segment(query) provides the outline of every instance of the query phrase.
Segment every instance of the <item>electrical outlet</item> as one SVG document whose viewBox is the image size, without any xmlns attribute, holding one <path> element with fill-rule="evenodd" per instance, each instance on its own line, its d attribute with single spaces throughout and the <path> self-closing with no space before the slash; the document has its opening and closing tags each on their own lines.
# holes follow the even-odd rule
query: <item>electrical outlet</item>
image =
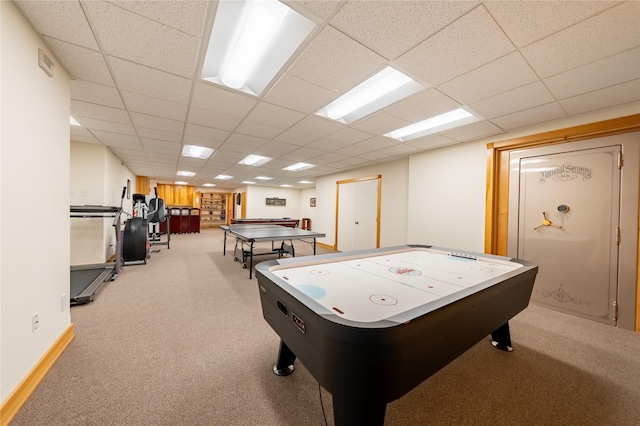
<svg viewBox="0 0 640 426">
<path fill-rule="evenodd" d="M 67 294 L 65 293 L 64 292 L 61 296 L 61 304 L 60 308 L 62 313 L 69 305 L 69 301 L 67 299 Z"/>
<path fill-rule="evenodd" d="M 34 332 L 38 329 L 39 325 L 39 314 L 36 312 L 32 317 L 32 332 Z"/>
</svg>

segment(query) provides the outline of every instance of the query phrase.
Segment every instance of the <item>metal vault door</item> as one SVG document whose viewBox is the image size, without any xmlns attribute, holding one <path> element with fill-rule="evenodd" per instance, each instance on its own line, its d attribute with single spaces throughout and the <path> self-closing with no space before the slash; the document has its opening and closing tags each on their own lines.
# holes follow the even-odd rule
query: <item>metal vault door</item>
<svg viewBox="0 0 640 426">
<path fill-rule="evenodd" d="M 616 324 L 616 309 L 620 195 L 621 145 L 595 146 L 593 140 L 516 152 L 511 154 L 511 169 L 510 190 L 518 190 L 517 206 L 510 206 L 509 253 L 515 245 L 517 252 L 514 256 L 532 261 L 540 266 L 531 300 L 535 303 L 546 307 L 609 324 Z M 517 228 L 517 242 L 512 244 L 512 225 L 515 221 Z M 598 144 L 606 143 L 605 137 Z"/>
</svg>

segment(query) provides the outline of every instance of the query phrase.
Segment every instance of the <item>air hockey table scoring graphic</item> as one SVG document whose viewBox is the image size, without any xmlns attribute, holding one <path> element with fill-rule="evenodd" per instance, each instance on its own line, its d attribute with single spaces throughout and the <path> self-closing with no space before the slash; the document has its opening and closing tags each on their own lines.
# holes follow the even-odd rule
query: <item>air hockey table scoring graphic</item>
<svg viewBox="0 0 640 426">
<path fill-rule="evenodd" d="M 272 273 L 331 312 L 348 320 L 360 322 L 373 322 L 392 318 L 417 307 L 440 301 L 448 296 L 481 289 L 476 287 L 481 286 L 489 280 L 522 267 L 520 263 L 498 259 L 471 257 L 467 255 L 440 251 L 416 249 L 368 257 L 364 256 L 336 262 L 324 263 L 280 269 L 272 267 Z"/>
</svg>

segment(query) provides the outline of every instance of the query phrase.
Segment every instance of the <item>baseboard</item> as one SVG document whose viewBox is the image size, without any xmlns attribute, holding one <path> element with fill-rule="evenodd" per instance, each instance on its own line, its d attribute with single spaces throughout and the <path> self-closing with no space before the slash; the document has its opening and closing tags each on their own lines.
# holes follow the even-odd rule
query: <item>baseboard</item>
<svg viewBox="0 0 640 426">
<path fill-rule="evenodd" d="M 0 426 L 6 426 L 15 416 L 59 357 L 75 336 L 74 329 L 74 325 L 72 322 L 67 328 L 33 368 L 18 386 L 1 405 L 0 410 Z"/>
<path fill-rule="evenodd" d="M 318 242 L 315 244 L 319 247 L 321 247 L 330 250 L 335 251 L 335 249 L 334 245 L 325 244 L 323 243 Z"/>
</svg>

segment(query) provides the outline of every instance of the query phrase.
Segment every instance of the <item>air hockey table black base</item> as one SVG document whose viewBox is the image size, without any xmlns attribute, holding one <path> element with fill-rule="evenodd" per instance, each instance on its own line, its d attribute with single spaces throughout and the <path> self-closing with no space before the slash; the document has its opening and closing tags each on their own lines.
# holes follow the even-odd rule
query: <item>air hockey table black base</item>
<svg viewBox="0 0 640 426">
<path fill-rule="evenodd" d="M 483 290 L 401 324 L 373 323 L 362 324 L 327 320 L 281 287 L 269 272 L 270 267 L 280 264 L 275 260 L 261 263 L 255 267 L 264 318 L 281 338 L 280 346 L 274 372 L 279 375 L 288 375 L 294 371 L 294 360 L 299 359 L 322 387 L 332 394 L 335 426 L 383 426 L 387 403 L 398 399 L 503 325 L 528 306 L 538 266 L 521 260 L 526 266 L 520 273 L 511 275 Z M 319 261 L 332 256 L 338 262 L 343 253 L 314 256 Z M 295 258 L 302 262 L 305 258 Z"/>
</svg>

